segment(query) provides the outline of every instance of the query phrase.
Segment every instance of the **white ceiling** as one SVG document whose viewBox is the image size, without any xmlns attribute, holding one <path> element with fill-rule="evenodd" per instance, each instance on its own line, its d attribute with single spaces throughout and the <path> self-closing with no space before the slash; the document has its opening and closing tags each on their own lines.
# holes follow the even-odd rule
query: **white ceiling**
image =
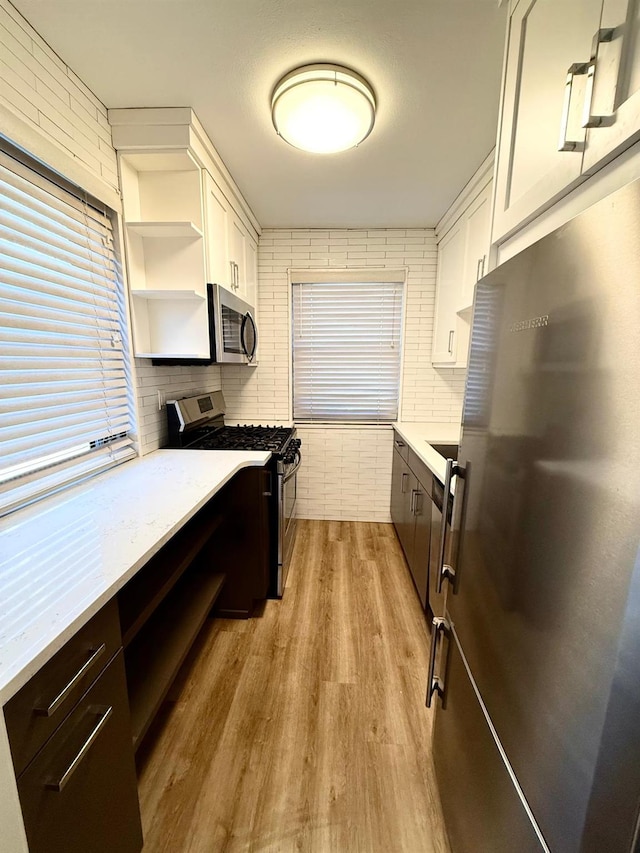
<svg viewBox="0 0 640 853">
<path fill-rule="evenodd" d="M 505 27 L 505 9 L 495 0 L 109 0 L 13 0 L 15 6 L 108 107 L 192 106 L 263 227 L 412 227 L 433 226 L 495 143 L 500 77 Z M 269 108 L 272 87 L 284 73 L 299 65 L 323 61 L 350 66 L 367 78 L 376 92 L 378 107 L 375 129 L 360 147 L 335 155 L 311 155 L 294 149 L 275 136 Z"/>
</svg>

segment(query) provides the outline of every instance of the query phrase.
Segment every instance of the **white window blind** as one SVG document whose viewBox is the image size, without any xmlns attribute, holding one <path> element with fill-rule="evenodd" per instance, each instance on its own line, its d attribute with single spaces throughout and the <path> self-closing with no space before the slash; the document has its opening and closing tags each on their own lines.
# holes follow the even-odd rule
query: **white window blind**
<svg viewBox="0 0 640 853">
<path fill-rule="evenodd" d="M 400 374 L 403 285 L 400 281 L 349 281 L 335 282 L 293 282 L 293 405 L 295 421 L 344 422 L 389 422 L 397 419 Z"/>
<path fill-rule="evenodd" d="M 0 365 L 2 384 L 0 399 L 0 515 L 135 455 L 132 437 L 131 398 L 125 338 L 125 303 L 119 264 L 114 248 L 111 211 L 47 172 L 45 167 L 30 164 L 26 157 L 3 143 L 0 149 Z"/>
</svg>

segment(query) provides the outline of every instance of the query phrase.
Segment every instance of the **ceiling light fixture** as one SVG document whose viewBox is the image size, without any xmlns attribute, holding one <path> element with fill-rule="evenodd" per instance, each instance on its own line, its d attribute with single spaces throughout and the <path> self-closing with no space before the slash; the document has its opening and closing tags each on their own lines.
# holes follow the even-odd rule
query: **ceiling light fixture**
<svg viewBox="0 0 640 853">
<path fill-rule="evenodd" d="M 336 153 L 356 146 L 368 136 L 374 125 L 376 104 L 374 92 L 368 82 L 356 72 L 342 66 L 330 64 L 315 64 L 297 68 L 286 75 L 278 82 L 273 92 L 271 104 L 273 124 L 278 134 L 294 147 L 314 153 Z"/>
</svg>

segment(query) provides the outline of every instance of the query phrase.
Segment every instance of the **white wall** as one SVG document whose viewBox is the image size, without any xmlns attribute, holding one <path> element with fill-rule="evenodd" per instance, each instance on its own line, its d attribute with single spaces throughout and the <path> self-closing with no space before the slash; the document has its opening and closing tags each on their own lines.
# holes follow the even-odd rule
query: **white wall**
<svg viewBox="0 0 640 853">
<path fill-rule="evenodd" d="M 0 0 L 0 99 L 2 124 L 0 131 L 13 137 L 9 132 L 21 122 L 33 131 L 34 146 L 29 149 L 44 160 L 55 168 L 59 165 L 51 162 L 51 151 L 56 149 L 81 165 L 92 176 L 96 176 L 113 189 L 118 186 L 116 156 L 111 144 L 111 132 L 105 107 L 63 61 L 54 52 L 7 0 Z M 23 144 L 23 139 L 13 139 L 19 144 Z"/>
<path fill-rule="evenodd" d="M 259 245 L 259 363 L 256 368 L 228 367 L 221 368 L 222 386 L 227 404 L 228 421 L 274 423 L 290 418 L 289 357 L 290 319 L 287 269 L 349 267 L 408 267 L 401 419 L 407 421 L 460 422 L 465 370 L 435 370 L 430 362 L 435 297 L 436 243 L 433 229 L 385 230 L 264 230 Z M 335 427 L 307 426 L 297 428 L 304 445 L 304 464 L 299 477 L 298 517 L 389 521 L 389 501 L 391 477 L 392 435 L 389 427 Z"/>
<path fill-rule="evenodd" d="M 107 120 L 107 109 L 7 0 L 0 0 L 0 132 L 84 188 L 117 206 L 118 179 L 116 153 L 111 144 L 111 130 Z M 135 366 L 139 419 L 138 430 L 142 452 L 150 452 L 166 442 L 166 413 L 158 411 L 158 388 L 168 397 L 220 389 L 219 368 L 153 367 L 148 360 L 136 359 Z"/>
</svg>

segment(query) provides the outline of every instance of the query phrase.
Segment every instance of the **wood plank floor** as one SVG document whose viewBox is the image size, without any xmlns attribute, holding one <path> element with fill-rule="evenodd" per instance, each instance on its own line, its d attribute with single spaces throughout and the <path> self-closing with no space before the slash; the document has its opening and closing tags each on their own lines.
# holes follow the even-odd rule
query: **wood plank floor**
<svg viewBox="0 0 640 853">
<path fill-rule="evenodd" d="M 139 784 L 146 853 L 290 853 L 449 853 L 429 753 L 430 717 L 424 705 L 428 648 L 428 630 L 391 524 L 301 521 L 284 600 L 266 602 L 260 617 L 245 621 L 209 620 L 180 677 L 172 702 L 164 708 L 139 757 Z"/>
</svg>

